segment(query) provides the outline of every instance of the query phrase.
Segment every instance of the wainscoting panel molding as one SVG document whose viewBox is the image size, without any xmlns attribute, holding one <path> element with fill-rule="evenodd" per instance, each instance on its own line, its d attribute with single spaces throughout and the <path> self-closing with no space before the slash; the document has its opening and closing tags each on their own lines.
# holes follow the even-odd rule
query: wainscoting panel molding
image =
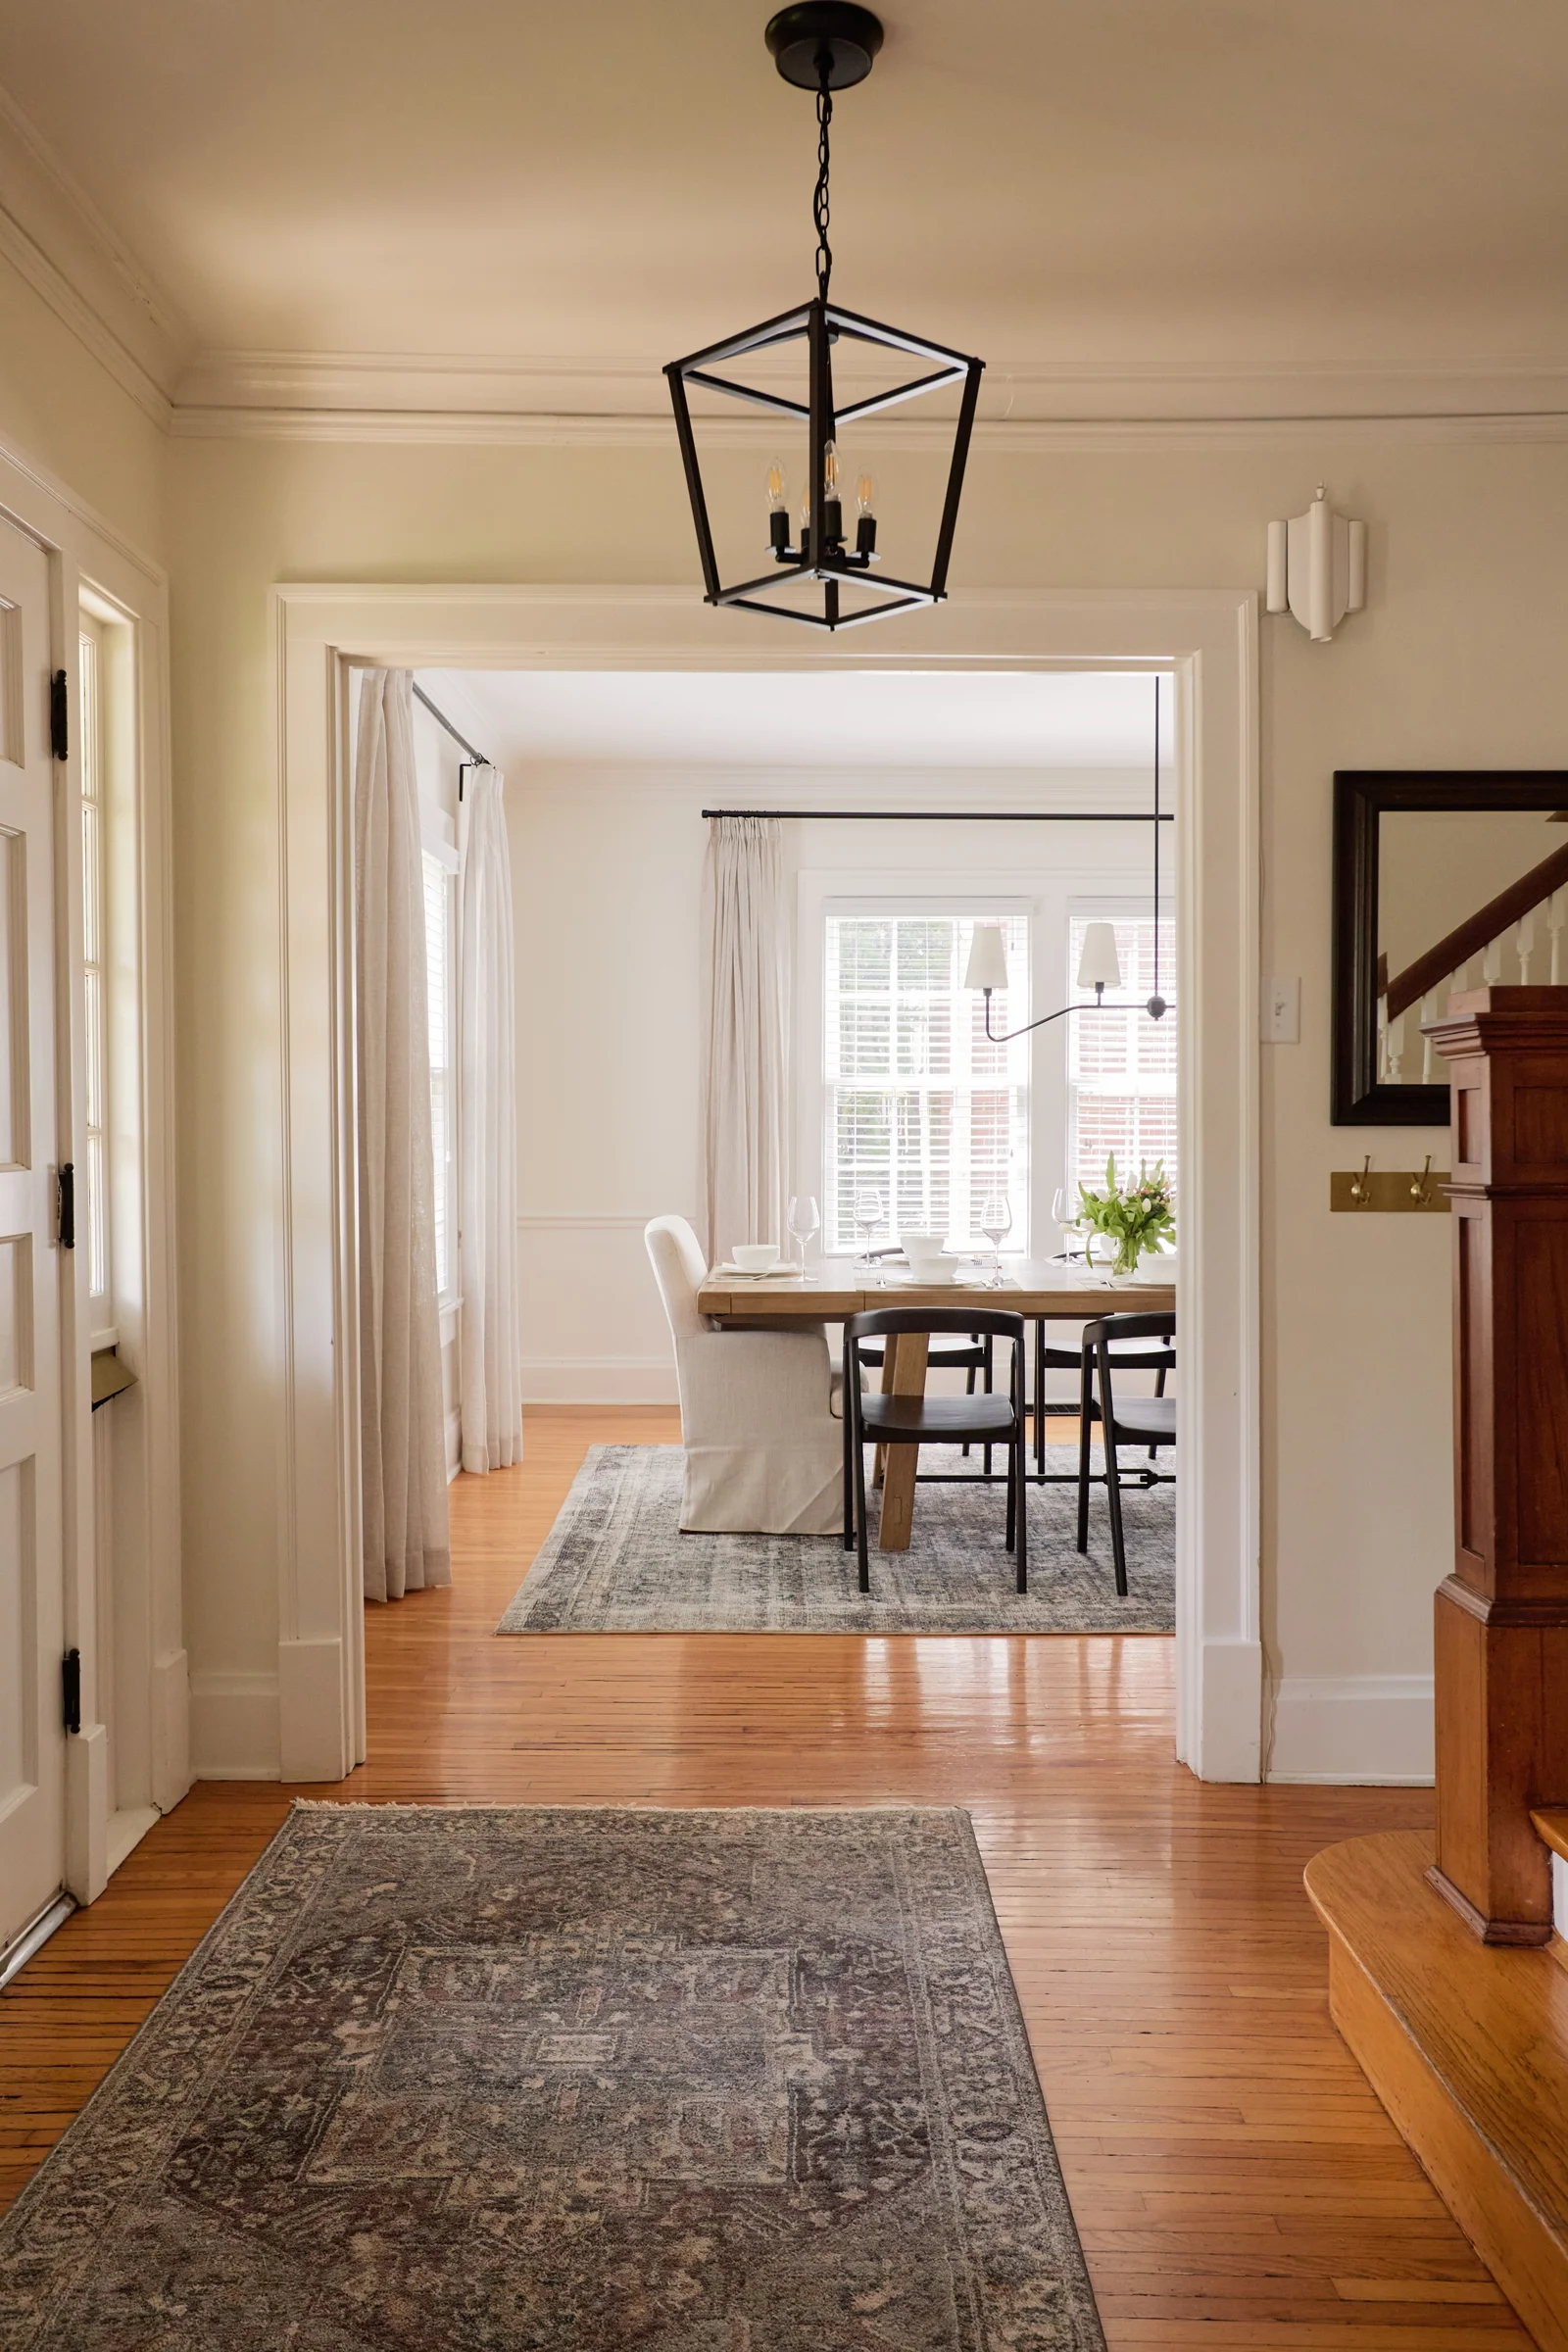
<svg viewBox="0 0 1568 2352">
<path fill-rule="evenodd" d="M 522 1214 L 517 1219 L 523 1340 L 523 1396 L 526 1403 L 669 1404 L 676 1400 L 673 1349 L 642 1236 L 653 1210 L 638 1213 Z"/>
</svg>

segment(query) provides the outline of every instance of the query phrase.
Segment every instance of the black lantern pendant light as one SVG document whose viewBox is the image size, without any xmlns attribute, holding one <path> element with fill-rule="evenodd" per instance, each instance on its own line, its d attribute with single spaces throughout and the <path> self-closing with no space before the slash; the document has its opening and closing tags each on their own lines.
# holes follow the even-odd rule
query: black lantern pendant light
<svg viewBox="0 0 1568 2352">
<path fill-rule="evenodd" d="M 844 309 L 830 301 L 829 142 L 834 91 L 864 80 L 883 42 L 883 27 L 871 11 L 844 0 L 805 0 L 778 13 L 766 26 L 765 39 L 784 79 L 816 93 L 819 168 L 812 210 L 817 233 L 816 295 L 805 304 L 666 366 L 703 571 L 707 603 L 764 612 L 831 630 L 943 600 L 983 362 Z M 863 471 L 857 477 L 854 545 L 846 536 L 839 437 L 845 427 L 895 405 L 956 384 L 963 387 L 930 580 L 924 583 L 892 577 L 880 568 L 873 480 Z M 806 426 L 806 491 L 798 543 L 792 543 L 784 466 L 776 460 L 768 468 L 767 504 L 772 570 L 726 587 L 720 579 L 687 397 L 691 384 L 774 411 Z M 922 362 L 924 371 L 908 381 L 837 409 L 833 386 L 832 349 L 846 339 Z M 808 399 L 805 402 L 732 380 L 714 369 L 802 338 L 807 344 Z M 821 612 L 771 599 L 802 581 L 820 583 Z M 844 589 L 876 591 L 874 601 L 843 604 Z"/>
</svg>

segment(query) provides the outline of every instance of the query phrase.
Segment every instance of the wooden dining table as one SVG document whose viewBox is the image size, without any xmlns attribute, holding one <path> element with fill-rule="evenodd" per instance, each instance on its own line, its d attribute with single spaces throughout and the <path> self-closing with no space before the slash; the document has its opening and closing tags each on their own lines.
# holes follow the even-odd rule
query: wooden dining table
<svg viewBox="0 0 1568 2352">
<path fill-rule="evenodd" d="M 861 1265 L 832 1266 L 809 1278 L 784 1274 L 746 1280 L 715 1272 L 705 1279 L 698 1292 L 698 1310 L 722 1327 L 784 1328 L 803 1323 L 838 1322 L 860 1311 L 899 1306 L 1001 1309 L 1043 1320 L 1081 1322 L 1115 1313 L 1173 1312 L 1177 1303 L 1173 1271 L 1160 1281 L 1144 1272 L 1125 1280 L 1086 1268 L 1082 1260 L 1008 1260 L 1000 1286 L 984 1271 L 950 1284 L 920 1285 L 904 1270 L 869 1271 Z M 880 1546 L 886 1552 L 909 1547 L 919 1448 L 910 1445 L 890 1447 L 883 1477 Z M 910 1396 L 924 1395 L 928 1339 L 919 1333 L 889 1336 L 882 1370 L 882 1391 Z"/>
</svg>

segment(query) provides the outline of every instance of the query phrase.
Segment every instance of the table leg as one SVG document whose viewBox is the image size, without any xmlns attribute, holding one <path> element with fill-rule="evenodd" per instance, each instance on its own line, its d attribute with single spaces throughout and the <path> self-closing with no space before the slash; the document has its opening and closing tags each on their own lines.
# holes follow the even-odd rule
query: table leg
<svg viewBox="0 0 1568 2352">
<path fill-rule="evenodd" d="M 919 1450 L 917 1446 L 889 1446 L 882 1497 L 879 1547 L 883 1551 L 904 1550 L 909 1546 Z M 924 1396 L 929 1341 L 924 1333 L 889 1335 L 883 1373 L 883 1389 L 899 1395 Z"/>
</svg>

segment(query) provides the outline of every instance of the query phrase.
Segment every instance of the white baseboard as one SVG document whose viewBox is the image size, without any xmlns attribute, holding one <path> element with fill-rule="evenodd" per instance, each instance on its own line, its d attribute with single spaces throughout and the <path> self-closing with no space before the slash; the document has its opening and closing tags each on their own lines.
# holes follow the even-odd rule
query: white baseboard
<svg viewBox="0 0 1568 2352">
<path fill-rule="evenodd" d="M 279 1780 L 281 1775 L 278 1676 L 206 1671 L 190 1677 L 190 1766 L 194 1780 Z"/>
<path fill-rule="evenodd" d="M 107 1827 L 107 1865 L 109 1876 L 113 1875 L 151 1829 L 162 1817 L 155 1804 L 142 1807 L 120 1809 L 110 1814 Z"/>
<path fill-rule="evenodd" d="M 278 1642 L 277 1714 L 280 1773 L 285 1782 L 328 1782 L 345 1778 L 353 1767 L 351 1735 L 347 1719 L 342 1642 L 336 1638 L 286 1639 Z"/>
<path fill-rule="evenodd" d="M 455 1409 L 445 1417 L 445 1440 L 448 1484 L 460 1473 L 462 1456 L 462 1420 L 461 1409 Z"/>
<path fill-rule="evenodd" d="M 65 1886 L 80 1905 L 95 1902 L 108 1881 L 107 1829 L 109 1810 L 109 1741 L 105 1725 L 89 1724 L 67 1736 L 65 1746 L 66 1783 Z"/>
<path fill-rule="evenodd" d="M 183 1647 L 155 1660 L 153 1674 L 153 1734 L 152 1803 L 162 1812 L 171 1811 L 188 1791 L 193 1778 L 190 1760 L 190 1701 L 187 1655 Z"/>
<path fill-rule="evenodd" d="M 1266 1778 L 1275 1782 L 1332 1785 L 1431 1786 L 1434 1778 L 1434 1683 L 1431 1675 L 1283 1678 L 1274 1694 L 1272 1738 Z"/>
<path fill-rule="evenodd" d="M 677 1400 L 676 1375 L 672 1356 L 564 1356 L 523 1358 L 522 1389 L 525 1403 L 674 1404 Z"/>
</svg>

